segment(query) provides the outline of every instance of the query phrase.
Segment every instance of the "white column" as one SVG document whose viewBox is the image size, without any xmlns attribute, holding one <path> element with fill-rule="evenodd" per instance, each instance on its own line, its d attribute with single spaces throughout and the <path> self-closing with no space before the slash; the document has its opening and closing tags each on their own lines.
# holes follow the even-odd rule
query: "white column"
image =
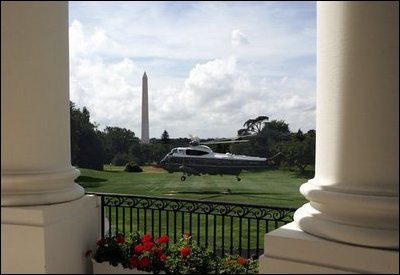
<svg viewBox="0 0 400 275">
<path fill-rule="evenodd" d="M 68 2 L 24 2 L 2 2 L 1 15 L 1 127 L 1 205 L 6 206 L 47 204 L 74 200 L 83 196 L 85 190 L 73 182 L 78 175 L 79 171 L 71 166 L 70 157 L 69 81 L 68 32 Z"/>
<path fill-rule="evenodd" d="M 96 196 L 84 196 L 84 189 L 73 182 L 80 172 L 72 167 L 70 161 L 69 81 L 68 32 L 68 2 L 12 1 L 1 2 L 1 172 L 1 274 L 18 273 L 46 273 L 50 274 L 61 273 L 91 273 L 92 265 L 89 258 L 85 257 L 86 251 L 94 248 L 98 232 L 98 206 Z"/>
<path fill-rule="evenodd" d="M 399 43 L 399 6 L 397 2 L 324 2 L 317 2 L 317 112 L 316 169 L 314 178 L 301 186 L 300 191 L 310 202 L 297 210 L 294 217 L 295 221 L 265 235 L 264 254 L 260 258 L 260 274 L 290 273 L 301 274 L 321 273 L 348 274 L 352 273 L 399 274 L 398 230 L 399 216 Z"/>
<path fill-rule="evenodd" d="M 399 79 L 399 5 L 395 2 L 319 2 L 317 6 L 317 52 L 317 113 L 316 166 L 315 178 L 302 185 L 300 191 L 310 202 L 296 211 L 295 220 L 301 229 L 311 234 L 325 238 L 353 244 L 382 248 L 399 248 Z"/>
</svg>

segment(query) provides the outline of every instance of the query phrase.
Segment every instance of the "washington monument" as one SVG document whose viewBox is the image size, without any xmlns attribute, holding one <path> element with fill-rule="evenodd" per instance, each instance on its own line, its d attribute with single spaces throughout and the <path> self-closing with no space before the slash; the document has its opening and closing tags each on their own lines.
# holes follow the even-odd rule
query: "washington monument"
<svg viewBox="0 0 400 275">
<path fill-rule="evenodd" d="M 145 71 L 142 80 L 142 121 L 141 138 L 141 142 L 144 143 L 149 143 L 149 121 L 148 100 L 148 81 L 147 76 Z"/>
</svg>

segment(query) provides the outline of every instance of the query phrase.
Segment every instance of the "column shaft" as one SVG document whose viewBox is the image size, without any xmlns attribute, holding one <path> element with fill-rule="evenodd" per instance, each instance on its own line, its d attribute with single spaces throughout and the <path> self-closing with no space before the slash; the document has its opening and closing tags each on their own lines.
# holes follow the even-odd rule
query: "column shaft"
<svg viewBox="0 0 400 275">
<path fill-rule="evenodd" d="M 309 233 L 330 239 L 360 245 L 387 248 L 398 248 L 399 188 L 399 38 L 398 2 L 318 2 L 317 7 L 317 45 L 317 112 L 316 171 L 315 178 L 301 186 L 300 191 L 310 202 L 298 210 L 295 215 L 295 220 L 301 229 Z"/>
<path fill-rule="evenodd" d="M 83 196 L 84 190 L 74 183 L 74 179 L 79 175 L 79 171 L 71 166 L 70 157 L 69 81 L 68 32 L 68 2 L 24 2 L 2 2 L 1 17 L 1 128 L 1 202 L 2 206 L 21 205 L 34 205 L 61 202 L 73 200 Z"/>
</svg>

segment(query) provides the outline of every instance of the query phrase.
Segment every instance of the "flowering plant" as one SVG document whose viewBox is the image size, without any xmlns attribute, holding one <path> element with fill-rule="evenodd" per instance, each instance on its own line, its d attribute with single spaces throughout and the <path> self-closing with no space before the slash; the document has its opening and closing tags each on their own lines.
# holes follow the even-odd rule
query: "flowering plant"
<svg viewBox="0 0 400 275">
<path fill-rule="evenodd" d="M 168 235 L 163 235 L 154 240 L 152 235 L 136 232 L 127 236 L 120 234 L 105 237 L 97 241 L 97 247 L 93 257 L 96 262 L 109 262 L 110 265 L 116 266 L 121 265 L 125 268 L 130 269 L 136 269 L 149 272 L 156 274 L 163 272 L 167 274 L 254 274 L 258 273 L 258 260 L 246 259 L 237 255 L 226 255 L 222 258 L 215 255 L 210 249 L 199 246 L 192 238 L 189 234 L 185 234 L 180 237 L 175 244 L 168 245 L 169 239 Z"/>
<path fill-rule="evenodd" d="M 210 249 L 206 249 L 199 246 L 194 242 L 189 234 L 184 234 L 177 242 L 177 243 L 170 246 L 167 252 L 167 256 L 165 262 L 165 268 L 167 274 L 214 274 L 218 273 L 219 265 L 219 259 Z"/>
<path fill-rule="evenodd" d="M 166 258 L 165 251 L 169 238 L 166 234 L 155 240 L 153 238 L 150 234 L 141 234 L 140 232 L 136 232 L 126 237 L 122 234 L 117 234 L 103 238 L 97 242 L 97 247 L 93 258 L 100 263 L 106 261 L 108 261 L 111 265 L 116 266 L 120 264 L 125 268 L 135 269 L 151 272 L 156 274 L 163 270 L 164 270 L 164 262 Z"/>
<path fill-rule="evenodd" d="M 110 265 L 116 266 L 120 263 L 124 268 L 128 268 L 128 262 L 130 255 L 130 248 L 128 243 L 125 238 L 123 234 L 116 234 L 118 235 L 108 236 L 97 241 L 96 248 L 93 258 L 99 263 L 103 262 L 108 261 Z"/>
<path fill-rule="evenodd" d="M 258 274 L 258 260 L 248 259 L 246 259 L 238 255 L 226 255 L 225 257 L 221 259 L 220 274 Z"/>
</svg>

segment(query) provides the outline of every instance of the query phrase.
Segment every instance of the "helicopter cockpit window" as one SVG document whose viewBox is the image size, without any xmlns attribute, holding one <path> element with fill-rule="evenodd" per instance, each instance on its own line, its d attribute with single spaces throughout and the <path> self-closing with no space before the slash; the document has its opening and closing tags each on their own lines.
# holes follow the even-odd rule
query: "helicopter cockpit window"
<svg viewBox="0 0 400 275">
<path fill-rule="evenodd" d="M 207 152 L 197 150 L 187 149 L 186 152 L 187 155 L 198 156 L 205 155 L 209 153 Z"/>
</svg>

